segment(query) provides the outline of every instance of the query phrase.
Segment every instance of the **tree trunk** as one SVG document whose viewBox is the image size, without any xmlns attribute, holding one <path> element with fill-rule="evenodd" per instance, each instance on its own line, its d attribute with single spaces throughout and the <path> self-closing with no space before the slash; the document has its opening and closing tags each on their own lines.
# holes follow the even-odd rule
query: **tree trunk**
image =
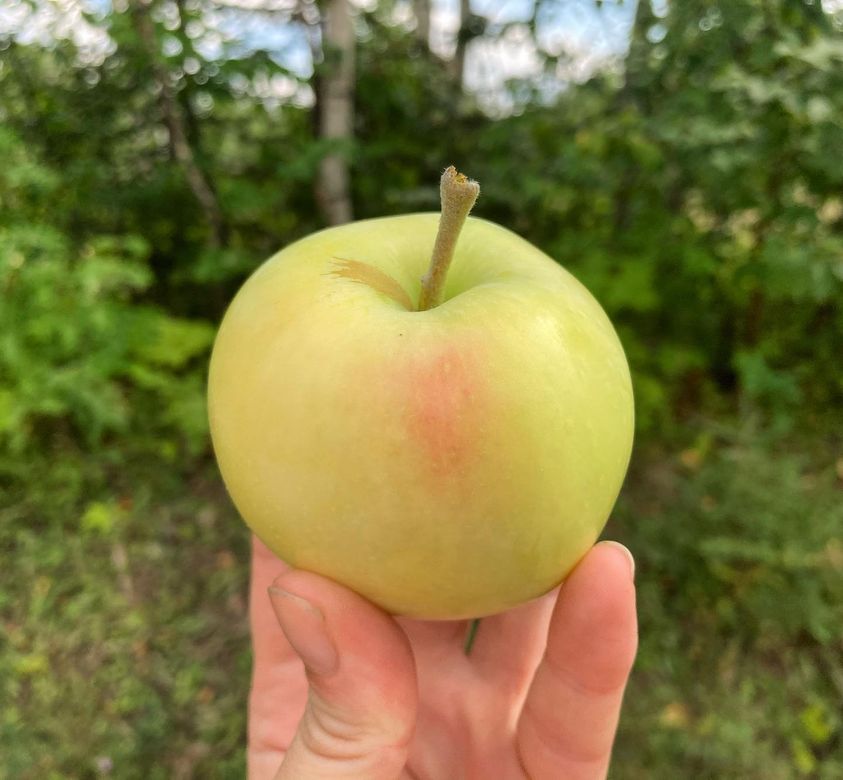
<svg viewBox="0 0 843 780">
<path fill-rule="evenodd" d="M 455 54 L 451 64 L 453 77 L 456 84 L 461 88 L 464 83 L 465 59 L 467 46 L 470 36 L 469 24 L 470 10 L 470 0 L 460 0 L 460 13 Z"/>
<path fill-rule="evenodd" d="M 636 10 L 625 67 L 624 83 L 614 98 L 612 111 L 617 112 L 637 108 L 643 115 L 648 113 L 646 82 L 648 75 L 648 61 L 650 46 L 647 36 L 647 32 L 655 19 L 650 0 L 639 0 Z M 620 243 L 631 222 L 630 208 L 638 174 L 636 166 L 628 162 L 619 178 L 619 182 L 614 197 L 613 222 L 613 237 L 616 242 Z"/>
<path fill-rule="evenodd" d="M 353 95 L 355 80 L 355 38 L 348 0 L 327 0 L 323 19 L 323 57 L 322 72 L 317 82 L 317 96 L 319 112 L 319 137 L 341 148 L 326 155 L 320 163 L 316 190 L 317 198 L 325 220 L 333 226 L 353 220 L 347 148 L 353 137 L 353 124 L 354 116 Z"/>
<path fill-rule="evenodd" d="M 150 15 L 150 2 L 139 0 L 132 5 L 132 17 L 135 28 L 147 54 L 154 79 L 159 89 L 158 101 L 169 136 L 171 154 L 183 171 L 187 183 L 200 205 L 211 232 L 211 242 L 214 247 L 224 246 L 226 235 L 225 221 L 215 192 L 209 180 L 197 161 L 194 151 L 189 142 L 185 121 L 177 95 L 170 81 L 169 74 L 160 60 L 154 25 Z"/>
<path fill-rule="evenodd" d="M 652 46 L 647 37 L 649 29 L 658 20 L 652 9 L 651 0 L 639 0 L 636 10 L 630 38 L 630 44 L 625 63 L 624 83 L 619 96 L 626 104 L 636 103 L 643 108 L 647 107 L 641 105 L 647 96 L 647 86 L 649 78 L 649 59 Z"/>
<path fill-rule="evenodd" d="M 416 27 L 415 34 L 418 41 L 426 48 L 429 46 L 430 28 L 430 0 L 413 0 L 413 6 L 416 23 Z"/>
</svg>

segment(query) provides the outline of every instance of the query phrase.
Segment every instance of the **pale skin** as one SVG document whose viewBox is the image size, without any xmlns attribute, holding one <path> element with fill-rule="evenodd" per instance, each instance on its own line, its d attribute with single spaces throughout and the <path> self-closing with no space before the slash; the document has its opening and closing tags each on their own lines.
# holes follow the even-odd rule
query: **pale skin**
<svg viewBox="0 0 843 780">
<path fill-rule="evenodd" d="M 351 591 L 315 574 L 291 570 L 255 539 L 253 550 L 250 612 L 254 651 L 253 685 L 251 690 L 248 762 L 250 780 L 326 780 L 331 777 L 360 780 L 464 780 L 595 780 L 606 777 L 625 687 L 637 648 L 634 566 L 626 547 L 605 541 L 592 548 L 561 587 L 537 601 L 482 620 L 469 656 L 464 653 L 467 621 L 436 622 L 394 618 Z"/>
</svg>

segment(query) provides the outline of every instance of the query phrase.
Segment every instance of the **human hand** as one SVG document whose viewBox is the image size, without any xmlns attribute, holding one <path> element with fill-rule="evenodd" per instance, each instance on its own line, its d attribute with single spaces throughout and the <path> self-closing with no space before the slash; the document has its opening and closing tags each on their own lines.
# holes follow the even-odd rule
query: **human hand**
<svg viewBox="0 0 843 780">
<path fill-rule="evenodd" d="M 626 549 L 612 542 L 596 544 L 557 591 L 511 611 L 482 619 L 469 656 L 463 651 L 468 621 L 437 622 L 394 618 L 351 591 L 313 573 L 290 570 L 259 541 L 254 540 L 250 610 L 254 651 L 253 687 L 250 695 L 249 780 L 309 780 L 335 778 L 367 780 L 595 780 L 606 776 L 624 689 L 638 644 L 632 560 Z"/>
</svg>

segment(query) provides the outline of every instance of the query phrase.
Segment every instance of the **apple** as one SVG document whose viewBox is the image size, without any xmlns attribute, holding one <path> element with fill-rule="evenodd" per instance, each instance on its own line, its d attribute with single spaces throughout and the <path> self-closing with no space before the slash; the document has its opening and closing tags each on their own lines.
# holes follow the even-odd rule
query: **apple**
<svg viewBox="0 0 843 780">
<path fill-rule="evenodd" d="M 394 613 L 429 619 L 472 618 L 502 611 L 538 596 L 558 585 L 597 539 L 617 498 L 629 461 L 633 436 L 633 397 L 627 360 L 610 320 L 586 288 L 547 255 L 504 227 L 468 216 L 477 186 L 449 167 L 442 179 L 443 211 L 366 220 L 324 230 L 289 245 L 258 268 L 232 301 L 216 337 L 209 373 L 209 415 L 214 448 L 227 489 L 246 523 L 270 549 L 291 565 L 333 578 Z"/>
</svg>

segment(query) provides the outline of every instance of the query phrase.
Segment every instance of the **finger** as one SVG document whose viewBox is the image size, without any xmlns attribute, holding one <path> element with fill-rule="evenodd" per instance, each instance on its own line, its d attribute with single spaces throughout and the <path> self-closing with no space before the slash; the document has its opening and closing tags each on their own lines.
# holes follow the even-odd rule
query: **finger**
<svg viewBox="0 0 843 780">
<path fill-rule="evenodd" d="M 546 595 L 506 612 L 484 618 L 480 622 L 470 656 L 475 668 L 481 676 L 495 683 L 498 688 L 508 690 L 514 701 L 520 705 L 542 657 L 547 639 L 548 626 L 559 589 L 555 589 Z"/>
<path fill-rule="evenodd" d="M 396 620 L 408 637 L 413 648 L 423 648 L 425 652 L 437 653 L 448 653 L 457 647 L 461 647 L 464 641 L 468 624 L 468 621 L 462 620 L 451 621 L 445 620 L 422 620 L 411 618 L 397 617 Z"/>
<path fill-rule="evenodd" d="M 249 780 L 269 780 L 274 777 L 294 734 L 305 707 L 308 686 L 301 661 L 290 645 L 279 625 L 267 592 L 274 579 L 289 568 L 253 535 L 249 610 L 253 652 L 252 684 L 249 699 L 249 733 L 247 759 Z"/>
<path fill-rule="evenodd" d="M 393 619 L 365 599 L 327 579 L 302 571 L 291 571 L 281 575 L 270 589 L 273 607 L 286 636 L 305 664 L 310 690 L 306 708 L 276 780 L 313 780 L 325 778 L 348 778 L 372 780 L 393 780 L 402 773 L 415 724 L 417 701 L 416 674 L 411 650 L 406 636 Z"/>
<path fill-rule="evenodd" d="M 605 542 L 594 547 L 573 572 L 563 586 L 551 619 L 545 655 L 538 668 L 519 721 L 517 737 L 519 754 L 526 773 L 533 780 L 564 778 L 571 780 L 595 780 L 606 776 L 624 690 L 637 648 L 637 628 L 632 558 L 626 549 L 617 543 Z"/>
</svg>

